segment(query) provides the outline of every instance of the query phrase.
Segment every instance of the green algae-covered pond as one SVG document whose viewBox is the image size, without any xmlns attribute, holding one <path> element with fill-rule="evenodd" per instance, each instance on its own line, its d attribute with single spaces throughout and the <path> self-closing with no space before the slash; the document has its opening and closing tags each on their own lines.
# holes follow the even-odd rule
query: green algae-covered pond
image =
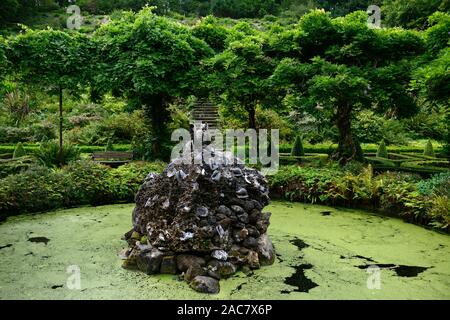
<svg viewBox="0 0 450 320">
<path fill-rule="evenodd" d="M 274 202 L 267 210 L 273 213 L 269 231 L 277 251 L 277 259 L 274 265 L 257 270 L 249 275 L 241 273 L 227 280 L 221 280 L 221 294 L 205 296 L 192 291 L 186 283 L 173 276 L 148 276 L 142 273 L 122 269 L 117 252 L 126 245 L 120 238 L 131 226 L 130 218 L 133 205 L 121 205 L 81 208 L 12 218 L 0 225 L 0 299 L 202 299 L 206 298 L 213 299 L 450 299 L 450 236 L 441 234 L 395 219 L 357 211 L 284 202 Z M 81 289 L 68 289 L 68 266 L 79 266 Z M 373 286 L 374 272 L 379 282 Z"/>
</svg>

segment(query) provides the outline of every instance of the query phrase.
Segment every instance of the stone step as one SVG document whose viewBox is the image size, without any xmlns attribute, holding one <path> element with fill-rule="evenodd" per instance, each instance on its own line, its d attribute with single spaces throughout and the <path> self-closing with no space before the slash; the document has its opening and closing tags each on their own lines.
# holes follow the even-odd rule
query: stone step
<svg viewBox="0 0 450 320">
<path fill-rule="evenodd" d="M 196 113 L 218 113 L 218 110 L 214 110 L 210 109 L 212 110 L 199 109 L 195 109 L 191 112 Z"/>
<path fill-rule="evenodd" d="M 192 117 L 195 121 L 195 119 L 202 120 L 216 120 L 217 118 L 218 117 L 210 116 L 195 116 L 197 117 Z"/>
<path fill-rule="evenodd" d="M 191 117 L 196 118 L 219 118 L 217 117 L 219 116 L 215 115 L 210 114 L 212 115 L 204 114 L 200 114 L 198 115 L 194 115 Z"/>
<path fill-rule="evenodd" d="M 197 102 L 194 108 L 191 113 L 191 124 L 194 124 L 196 122 L 200 122 L 207 123 L 210 129 L 219 129 L 219 108 L 215 105 L 210 102 L 206 99 L 201 99 L 197 101 Z"/>
<path fill-rule="evenodd" d="M 218 117 L 218 114 L 214 114 L 212 113 L 208 114 L 202 113 L 195 113 L 191 115 L 193 116 L 191 117 Z"/>
</svg>

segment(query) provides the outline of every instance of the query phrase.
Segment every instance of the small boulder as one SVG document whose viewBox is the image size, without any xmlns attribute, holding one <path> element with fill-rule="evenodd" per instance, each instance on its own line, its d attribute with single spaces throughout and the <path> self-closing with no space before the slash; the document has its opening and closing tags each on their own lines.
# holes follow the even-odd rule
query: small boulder
<svg viewBox="0 0 450 320">
<path fill-rule="evenodd" d="M 181 272 L 185 272 L 192 265 L 206 266 L 206 260 L 202 258 L 197 256 L 186 254 L 182 254 L 177 256 L 176 261 L 177 267 Z"/>
<path fill-rule="evenodd" d="M 259 261 L 262 266 L 270 265 L 274 263 L 275 257 L 273 244 L 267 234 L 262 234 L 258 239 L 257 254 L 258 252 Z"/>
<path fill-rule="evenodd" d="M 252 251 L 250 250 L 247 255 L 246 260 L 248 266 L 252 269 L 258 269 L 260 268 L 260 264 L 258 254 L 254 251 Z"/>
<path fill-rule="evenodd" d="M 165 274 L 176 274 L 177 272 L 177 268 L 175 256 L 164 256 L 162 259 L 160 273 Z"/>
<path fill-rule="evenodd" d="M 220 279 L 227 278 L 234 274 L 237 270 L 236 266 L 230 262 L 223 261 L 219 261 L 214 259 L 210 261 L 209 261 L 207 266 L 209 275 L 217 279 Z"/>
<path fill-rule="evenodd" d="M 194 278 L 198 276 L 202 276 L 206 275 L 206 271 L 200 266 L 196 264 L 192 265 L 191 265 L 184 274 L 184 277 L 185 281 L 189 282 L 193 280 Z"/>
<path fill-rule="evenodd" d="M 137 267 L 142 271 L 150 275 L 150 274 L 154 274 L 159 273 L 162 260 L 163 254 L 162 252 L 156 249 L 152 249 L 151 251 L 144 251 L 139 253 L 136 258 Z"/>
<path fill-rule="evenodd" d="M 258 247 L 258 241 L 257 239 L 252 237 L 249 237 L 244 240 L 243 245 L 248 248 L 255 249 Z"/>
<path fill-rule="evenodd" d="M 203 276 L 197 276 L 192 280 L 190 284 L 191 288 L 198 292 L 203 293 L 215 294 L 219 293 L 220 289 L 219 281 L 211 277 Z"/>
</svg>

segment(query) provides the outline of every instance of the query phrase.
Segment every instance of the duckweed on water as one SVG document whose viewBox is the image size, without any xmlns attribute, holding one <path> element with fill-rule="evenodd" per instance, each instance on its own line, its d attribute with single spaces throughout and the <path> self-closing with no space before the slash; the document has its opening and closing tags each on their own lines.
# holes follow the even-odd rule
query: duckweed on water
<svg viewBox="0 0 450 320">
<path fill-rule="evenodd" d="M 116 253 L 127 245 L 119 239 L 123 233 L 130 229 L 132 205 L 120 205 L 72 209 L 31 216 L 20 216 L 11 218 L 0 226 L 0 299 L 193 299 L 344 299 L 450 299 L 450 236 L 438 233 L 394 219 L 357 211 L 285 202 L 275 202 L 266 209 L 273 213 L 269 232 L 277 251 L 277 258 L 274 265 L 245 274 L 240 272 L 231 278 L 222 281 L 220 294 L 207 296 L 195 293 L 176 276 L 166 275 L 151 276 L 123 269 Z M 75 264 L 80 268 L 81 290 L 69 290 L 66 284 L 68 277 L 67 268 Z M 381 274 L 381 288 L 376 290 L 367 289 L 368 276 L 367 267 L 378 264 Z M 29 241 L 33 238 L 49 239 L 45 246 L 43 241 Z"/>
</svg>

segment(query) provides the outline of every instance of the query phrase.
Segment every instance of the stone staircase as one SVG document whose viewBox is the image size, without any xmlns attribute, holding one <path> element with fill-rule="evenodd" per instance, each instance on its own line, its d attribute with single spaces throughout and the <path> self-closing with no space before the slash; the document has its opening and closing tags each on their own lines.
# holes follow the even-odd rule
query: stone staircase
<svg viewBox="0 0 450 320">
<path fill-rule="evenodd" d="M 198 123 L 204 123 L 208 124 L 208 129 L 219 129 L 219 122 L 218 107 L 206 100 L 198 100 L 196 104 L 192 113 L 192 117 L 191 124 Z"/>
</svg>

